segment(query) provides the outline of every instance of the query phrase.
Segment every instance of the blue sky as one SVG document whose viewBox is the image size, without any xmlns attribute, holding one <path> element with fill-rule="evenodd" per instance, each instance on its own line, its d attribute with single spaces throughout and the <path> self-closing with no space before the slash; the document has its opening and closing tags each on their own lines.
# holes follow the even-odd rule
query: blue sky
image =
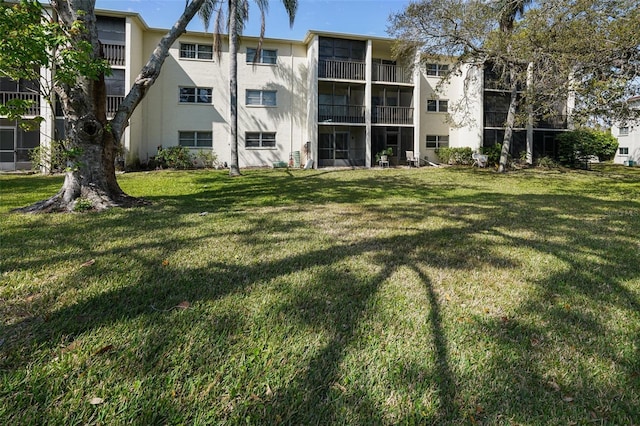
<svg viewBox="0 0 640 426">
<path fill-rule="evenodd" d="M 301 40 L 309 29 L 325 31 L 358 34 L 382 37 L 387 37 L 386 31 L 389 14 L 401 11 L 410 2 L 407 0 L 300 0 L 293 29 L 289 28 L 288 18 L 280 0 L 271 0 L 267 18 L 266 37 Z M 185 0 L 97 0 L 96 8 L 138 12 L 149 26 L 160 28 L 170 28 L 180 15 L 185 5 Z M 250 19 L 245 31 L 245 35 L 258 35 L 260 20 L 256 3 L 250 2 Z M 196 16 L 188 28 L 193 31 L 205 30 Z"/>
</svg>

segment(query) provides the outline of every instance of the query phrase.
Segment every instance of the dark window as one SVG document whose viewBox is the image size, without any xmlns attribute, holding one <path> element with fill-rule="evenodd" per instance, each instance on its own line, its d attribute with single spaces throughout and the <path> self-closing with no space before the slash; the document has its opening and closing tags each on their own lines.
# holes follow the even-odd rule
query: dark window
<svg viewBox="0 0 640 426">
<path fill-rule="evenodd" d="M 212 104 L 212 88 L 188 87 L 179 87 L 179 101 L 182 103 L 191 103 Z"/>
<path fill-rule="evenodd" d="M 276 64 L 277 60 L 277 50 L 265 49 L 261 49 L 260 53 L 256 59 L 256 50 L 258 49 L 252 48 L 247 48 L 246 55 L 246 63 Z"/>
<path fill-rule="evenodd" d="M 192 148 L 207 147 L 213 147 L 212 132 L 210 131 L 180 131 L 179 134 L 179 145 Z"/>
<path fill-rule="evenodd" d="M 276 148 L 276 132 L 247 132 L 245 135 L 245 148 Z"/>
<path fill-rule="evenodd" d="M 180 46 L 180 58 L 192 59 L 211 60 L 213 59 L 213 46 L 205 44 L 181 43 Z"/>
</svg>

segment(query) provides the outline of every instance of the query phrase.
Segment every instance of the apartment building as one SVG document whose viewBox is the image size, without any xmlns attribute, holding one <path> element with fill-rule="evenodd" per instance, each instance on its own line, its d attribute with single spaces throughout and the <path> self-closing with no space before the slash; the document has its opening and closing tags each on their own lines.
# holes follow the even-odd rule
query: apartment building
<svg viewBox="0 0 640 426">
<path fill-rule="evenodd" d="M 446 58 L 417 67 L 405 67 L 392 60 L 392 39 L 310 31 L 303 40 L 266 39 L 257 55 L 258 38 L 242 36 L 238 60 L 238 126 L 240 167 L 263 167 L 282 162 L 304 165 L 311 159 L 314 167 L 376 166 L 375 154 L 386 148 L 392 148 L 391 165 L 406 164 L 407 151 L 413 151 L 421 160 L 438 161 L 436 150 L 442 147 L 469 147 L 476 150 L 500 141 L 503 134 L 508 92 L 494 85 L 491 74 L 471 67 L 464 67 L 443 85 L 439 84 L 450 69 L 451 63 Z M 187 32 L 172 46 L 159 78 L 135 112 L 124 135 L 122 161 L 127 165 L 149 162 L 160 147 L 183 145 L 194 151 L 214 151 L 221 163 L 230 162 L 228 53 L 225 49 L 219 57 L 214 53 L 211 33 Z M 107 78 L 108 112 L 113 114 L 157 43 L 167 30 L 150 28 L 137 13 L 98 10 L 99 36 L 114 73 Z M 0 118 L 0 170 L 29 168 L 28 150 L 63 135 L 61 110 L 50 111 L 29 82 L 16 82 L 0 79 L 0 102 L 15 97 L 31 97 L 37 101 L 28 119 L 39 115 L 45 118 L 39 131 L 24 132 L 15 122 Z M 531 143 L 535 157 L 554 153 L 554 134 L 566 126 L 566 117 L 560 117 L 552 123 L 516 129 L 514 155 Z"/>
<path fill-rule="evenodd" d="M 636 122 L 627 122 L 623 123 L 618 123 L 612 126 L 612 134 L 617 138 L 619 146 L 614 159 L 614 163 L 619 164 L 632 165 L 636 165 L 640 164 L 640 123 Z M 636 109 L 640 109 L 640 96 L 634 96 L 628 100 L 630 106 Z"/>
</svg>

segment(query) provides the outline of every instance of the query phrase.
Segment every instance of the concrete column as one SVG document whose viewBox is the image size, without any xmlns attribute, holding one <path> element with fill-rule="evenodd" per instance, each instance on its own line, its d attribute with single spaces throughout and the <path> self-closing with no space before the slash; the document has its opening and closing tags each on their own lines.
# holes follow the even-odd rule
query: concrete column
<svg viewBox="0 0 640 426">
<path fill-rule="evenodd" d="M 373 64 L 372 59 L 372 40 L 367 40 L 366 61 L 366 70 L 365 101 L 365 122 L 366 126 L 365 135 L 365 167 L 371 167 L 372 147 L 372 125 L 371 121 L 372 111 L 372 68 Z"/>
<path fill-rule="evenodd" d="M 309 44 L 307 48 L 308 86 L 307 111 L 307 140 L 309 143 L 309 151 L 307 154 L 307 160 L 312 159 L 314 168 L 318 168 L 318 66 L 319 44 L 319 38 L 316 34 Z"/>
</svg>

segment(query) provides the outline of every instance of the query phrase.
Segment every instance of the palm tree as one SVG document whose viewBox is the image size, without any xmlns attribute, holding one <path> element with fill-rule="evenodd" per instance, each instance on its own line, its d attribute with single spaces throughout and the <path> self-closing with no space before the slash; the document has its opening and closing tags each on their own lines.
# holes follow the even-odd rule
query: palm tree
<svg viewBox="0 0 640 426">
<path fill-rule="evenodd" d="M 238 99 L 237 88 L 237 58 L 239 38 L 249 17 L 249 0 L 227 0 L 228 17 L 227 24 L 230 62 L 229 69 L 230 97 L 230 142 L 231 151 L 229 176 L 240 176 L 238 156 L 238 126 L 237 103 Z M 220 59 L 221 53 L 221 36 L 224 26 L 224 13 L 223 8 L 224 2 L 217 0 L 205 0 L 205 4 L 200 8 L 199 15 L 207 29 L 215 12 L 214 41 L 214 50 Z M 261 26 L 259 40 L 255 55 L 259 56 L 265 32 L 265 19 L 268 8 L 268 0 L 254 0 L 259 8 L 261 16 Z M 281 0 L 289 16 L 289 25 L 293 26 L 298 0 Z"/>
<path fill-rule="evenodd" d="M 504 73 L 509 76 L 510 92 L 510 99 L 501 153 L 499 164 L 498 172 L 503 172 L 505 171 L 512 138 L 518 104 L 518 81 L 515 68 L 519 65 L 508 61 L 503 65 L 508 68 L 508 73 Z M 506 39 L 512 35 L 516 18 L 524 13 L 525 7 L 533 1 L 531 0 L 498 0 L 496 3 L 499 13 L 499 29 Z M 509 43 L 507 46 L 507 54 L 511 53 Z"/>
</svg>

